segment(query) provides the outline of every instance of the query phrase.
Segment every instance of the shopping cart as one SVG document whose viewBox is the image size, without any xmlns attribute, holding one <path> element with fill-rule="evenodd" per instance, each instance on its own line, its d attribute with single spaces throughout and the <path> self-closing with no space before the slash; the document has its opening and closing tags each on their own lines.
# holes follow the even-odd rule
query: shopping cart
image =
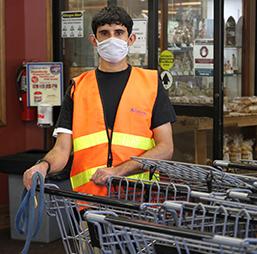
<svg viewBox="0 0 257 254">
<path fill-rule="evenodd" d="M 153 179 L 157 178 L 162 181 L 166 182 L 181 183 L 190 186 L 194 190 L 199 190 L 207 192 L 220 191 L 225 191 L 231 188 L 241 188 L 250 189 L 253 191 L 257 191 L 257 178 L 233 174 L 227 173 L 214 167 L 203 165 L 163 160 L 152 159 L 140 157 L 132 157 L 132 159 L 142 164 L 145 170 L 149 170 L 151 175 Z"/>
<path fill-rule="evenodd" d="M 95 244 L 95 239 L 90 237 L 88 228 L 83 216 L 84 212 L 78 212 L 85 208 L 88 211 L 94 209 L 103 214 L 108 213 L 124 216 L 131 220 L 148 221 L 175 227 L 174 226 L 201 232 L 202 233 L 213 233 L 226 236 L 242 237 L 255 236 L 256 216 L 257 211 L 249 209 L 239 209 L 227 207 L 223 199 L 224 206 L 214 206 L 215 202 L 222 201 L 209 194 L 209 200 L 204 193 L 198 192 L 188 192 L 185 196 L 185 190 L 190 190 L 190 188 L 182 188 L 181 190 L 185 198 L 184 202 L 178 200 L 173 202 L 169 201 L 162 203 L 145 203 L 130 201 L 125 199 L 126 195 L 121 195 L 125 191 L 121 183 L 127 182 L 128 190 L 132 186 L 133 190 L 131 198 L 133 199 L 138 195 L 133 195 L 139 191 L 134 187 L 138 180 L 134 180 L 118 178 L 110 180 L 112 188 L 116 179 L 121 191 L 120 195 L 118 190 L 113 197 L 101 197 L 88 195 L 60 190 L 51 185 L 45 187 L 45 192 L 50 196 L 46 200 L 47 211 L 50 216 L 55 216 L 60 230 L 64 246 L 66 253 L 94 253 L 94 247 L 99 245 Z M 190 203 L 185 200 L 194 200 L 199 202 L 201 198 L 206 199 L 208 204 Z M 175 188 L 176 192 L 169 196 L 175 200 L 178 196 L 182 197 L 179 190 Z M 150 182 L 139 181 L 146 189 L 151 189 Z M 152 192 L 154 196 L 162 196 L 157 192 Z M 168 184 L 157 183 L 160 185 L 167 188 Z M 173 184 L 173 187 L 181 187 L 181 185 Z M 157 182 L 152 185 L 156 186 Z M 160 187 L 159 192 L 162 192 Z M 211 206 L 209 201 L 211 200 Z"/>
<path fill-rule="evenodd" d="M 66 253 L 81 253 L 82 250 L 87 253 L 94 253 L 86 224 L 83 218 L 83 210 L 95 209 L 102 212 L 113 212 L 129 218 L 139 219 L 149 221 L 159 222 L 157 210 L 161 203 L 166 200 L 189 200 L 190 188 L 187 186 L 180 184 L 153 182 L 141 180 L 129 179 L 122 177 L 111 177 L 108 182 L 108 197 L 101 197 L 66 191 L 58 189 L 58 187 L 50 184 L 46 185 L 44 191 L 49 196 L 45 200 L 46 210 L 50 216 L 55 216 L 56 218 L 61 235 Z"/>
<path fill-rule="evenodd" d="M 229 254 L 234 253 L 257 253 L 257 244 L 256 239 L 241 239 L 233 237 L 228 237 L 207 233 L 203 233 L 192 230 L 186 230 L 182 228 L 162 225 L 136 220 L 131 220 L 113 215 L 103 215 L 98 212 L 91 211 L 86 214 L 86 219 L 91 225 L 90 233 L 93 240 L 93 245 L 101 249 L 101 253 L 108 254 L 123 253 L 149 253 L 153 254 L 166 253 L 189 253 L 193 254 L 198 253 L 225 253 Z"/>
<path fill-rule="evenodd" d="M 236 231 L 233 226 L 237 225 L 238 230 L 243 228 L 242 232 L 255 236 L 255 231 L 251 227 L 249 230 L 249 221 L 256 226 L 256 220 L 255 216 L 256 208 L 254 202 L 255 187 L 253 183 L 242 180 L 233 175 L 223 172 L 211 167 L 198 165 L 171 162 L 166 165 L 167 161 L 159 161 L 148 159 L 143 159 L 143 164 L 144 168 L 149 170 L 152 176 L 152 181 L 133 179 L 129 179 L 125 177 L 112 177 L 107 181 L 108 197 L 100 197 L 59 190 L 52 186 L 45 187 L 45 191 L 50 196 L 46 201 L 46 207 L 49 215 L 56 217 L 61 234 L 66 253 L 94 253 L 95 240 L 89 235 L 89 231 L 87 224 L 84 220 L 84 211 L 96 210 L 101 213 L 111 213 L 120 216 L 124 216 L 130 220 L 138 220 L 144 222 L 152 222 L 167 226 L 178 227 L 178 214 L 183 212 L 171 208 L 167 209 L 164 205 L 166 200 L 172 200 L 178 202 L 188 202 L 185 209 L 185 203 L 174 203 L 176 207 L 183 205 L 183 211 L 186 211 L 187 221 L 192 219 L 190 215 L 194 209 L 189 207 L 201 203 L 201 207 L 208 211 L 208 216 L 204 214 L 209 223 L 202 219 L 203 215 L 197 207 L 197 222 L 198 228 L 205 228 L 204 235 L 210 232 L 222 236 L 222 232 L 212 232 L 211 228 L 215 227 L 221 229 L 220 224 L 226 225 L 226 235 L 235 239 L 238 234 L 231 234 Z M 235 223 L 235 213 L 231 213 L 239 208 L 243 201 L 247 216 L 251 218 L 246 221 Z M 230 217 L 216 215 L 221 211 L 225 211 Z M 246 235 L 240 240 L 240 244 L 244 243 Z M 195 239 L 186 238 L 187 244 Z M 214 218 L 219 223 L 219 227 L 213 222 Z M 199 225 L 201 221 L 205 222 L 204 227 Z M 175 177 L 172 177 L 172 170 L 176 172 Z M 196 228 L 186 229 L 195 232 Z M 219 211 L 218 206 L 225 207 Z M 139 161 L 143 158 L 133 158 Z M 220 248 L 218 244 L 216 254 Z M 211 190 L 216 192 L 206 193 Z M 179 239 L 184 242 L 184 238 Z M 155 173 L 158 171 L 157 178 Z M 231 186 L 235 189 L 230 190 Z M 184 221 L 183 225 L 187 225 Z M 144 253 L 152 253 L 147 251 Z M 245 225 L 246 229 L 241 224 Z M 179 173 L 181 176 L 179 180 Z M 221 221 L 225 219 L 228 221 Z"/>
<path fill-rule="evenodd" d="M 128 200 L 143 203 L 141 202 L 154 203 L 161 203 L 167 200 L 178 200 L 189 201 L 190 194 L 192 189 L 187 185 L 169 182 L 152 181 L 122 177 L 113 176 L 108 179 L 107 183 L 108 189 L 108 196 L 113 199 L 124 200 Z"/>
<path fill-rule="evenodd" d="M 163 223 L 166 225 L 176 226 L 181 227 L 186 229 L 195 230 L 202 232 L 209 232 L 215 234 L 224 236 L 228 236 L 240 238 L 246 238 L 250 237 L 255 238 L 257 231 L 257 211 L 249 210 L 242 208 L 229 207 L 222 204 L 218 206 L 208 205 L 200 203 L 194 203 L 179 201 L 165 201 L 162 206 L 159 212 L 162 216 Z"/>
<path fill-rule="evenodd" d="M 237 188 L 229 189 L 224 192 L 210 192 L 212 193 L 191 190 L 191 188 L 187 185 L 171 183 L 172 182 L 149 181 L 116 176 L 111 176 L 107 182 L 108 188 L 108 196 L 111 198 L 121 200 L 129 200 L 141 203 L 162 203 L 167 200 L 196 202 L 197 203 L 201 202 L 205 204 L 217 205 L 221 204 L 225 206 L 236 207 L 243 208 L 251 210 L 257 210 L 257 198 L 255 194 L 249 189 L 243 189 Z"/>
</svg>

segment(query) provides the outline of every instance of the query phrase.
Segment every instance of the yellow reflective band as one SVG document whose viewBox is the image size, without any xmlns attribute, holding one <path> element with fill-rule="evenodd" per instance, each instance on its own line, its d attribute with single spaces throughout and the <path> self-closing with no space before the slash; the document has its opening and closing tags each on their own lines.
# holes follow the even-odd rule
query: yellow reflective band
<svg viewBox="0 0 257 254">
<path fill-rule="evenodd" d="M 128 147 L 145 150 L 149 150 L 155 146 L 154 140 L 153 139 L 135 135 L 121 133 L 117 132 L 113 132 L 112 143 L 114 145 L 118 145 Z M 106 136 L 106 131 L 102 131 L 95 133 L 76 138 L 75 138 L 73 142 L 74 148 L 74 152 L 78 151 L 94 146 L 101 144 L 108 143 L 107 134 Z"/>
<path fill-rule="evenodd" d="M 114 132 L 113 135 L 112 140 L 112 144 L 117 145 L 119 145 L 134 148 L 145 150 L 148 150 L 154 147 L 155 145 L 154 141 L 152 138 L 148 138 L 140 136 L 128 134 L 118 133 L 120 132 Z"/>
<path fill-rule="evenodd" d="M 145 180 L 149 181 L 150 179 L 150 174 L 149 172 L 145 172 L 143 173 L 137 174 L 128 176 L 128 178 L 130 178 L 140 180 Z M 160 181 L 159 173 L 154 173 L 153 177 L 152 177 L 151 181 Z"/>
<path fill-rule="evenodd" d="M 133 175 L 129 175 L 128 178 L 131 178 L 139 180 L 149 180 L 149 172 L 144 172 L 142 173 Z"/>
<path fill-rule="evenodd" d="M 107 166 L 105 165 L 101 165 L 103 166 L 99 166 L 92 168 L 88 169 L 71 177 L 70 179 L 71 183 L 73 189 L 83 185 L 89 182 L 94 174 L 98 168 L 102 168 Z M 143 173 L 127 176 L 130 178 L 141 180 L 148 180 L 149 182 L 149 172 L 145 172 Z M 159 181 L 157 177 L 151 180 L 156 181 L 156 180 Z M 157 175 L 155 174 L 157 176 L 159 175 L 157 173 Z"/>
<path fill-rule="evenodd" d="M 105 165 L 101 165 L 103 166 L 99 166 L 92 168 L 88 169 L 82 172 L 70 177 L 71 184 L 73 189 L 78 187 L 90 181 L 91 178 L 98 168 L 102 168 L 107 166 Z"/>
<path fill-rule="evenodd" d="M 74 148 L 74 152 L 94 146 L 105 143 L 108 143 L 107 135 L 105 130 L 99 132 L 87 135 L 80 137 L 74 139 L 73 144 Z"/>
</svg>

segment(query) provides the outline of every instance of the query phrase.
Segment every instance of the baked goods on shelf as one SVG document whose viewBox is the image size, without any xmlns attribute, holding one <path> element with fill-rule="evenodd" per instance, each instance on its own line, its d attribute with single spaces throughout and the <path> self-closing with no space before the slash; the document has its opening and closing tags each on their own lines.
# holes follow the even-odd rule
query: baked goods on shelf
<svg viewBox="0 0 257 254">
<path fill-rule="evenodd" d="M 257 98 L 256 96 L 252 96 L 250 97 L 237 97 L 233 99 L 230 103 L 228 103 L 227 107 L 230 112 L 245 113 L 257 113 Z"/>
</svg>

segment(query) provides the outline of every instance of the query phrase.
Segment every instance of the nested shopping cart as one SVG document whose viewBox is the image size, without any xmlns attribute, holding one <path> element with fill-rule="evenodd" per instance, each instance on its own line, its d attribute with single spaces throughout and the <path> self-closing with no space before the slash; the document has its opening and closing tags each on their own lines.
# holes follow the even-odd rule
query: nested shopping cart
<svg viewBox="0 0 257 254">
<path fill-rule="evenodd" d="M 44 190 L 49 196 L 45 201 L 47 211 L 50 216 L 55 216 L 56 218 L 61 235 L 66 253 L 81 253 L 82 249 L 84 253 L 94 253 L 88 232 L 88 228 L 84 222 L 83 216 L 84 210 L 90 210 L 95 209 L 102 212 L 111 212 L 131 218 L 152 221 L 158 221 L 155 205 L 157 206 L 166 200 L 189 200 L 190 189 L 187 185 L 169 183 L 155 182 L 130 179 L 119 177 L 113 177 L 108 182 L 108 197 L 101 197 L 59 190 L 56 185 L 46 185 Z"/>
<path fill-rule="evenodd" d="M 56 217 L 66 253 L 94 253 L 94 246 L 103 248 L 102 253 L 115 253 L 114 248 L 118 253 L 122 253 L 122 248 L 116 241 L 124 242 L 123 236 L 136 244 L 137 239 L 127 238 L 122 225 L 119 231 L 112 232 L 112 228 L 107 227 L 106 231 L 100 232 L 105 226 L 88 225 L 84 216 L 85 212 L 93 211 L 100 216 L 110 216 L 121 217 L 120 221 L 124 220 L 154 223 L 153 227 L 169 229 L 177 232 L 182 231 L 183 235 L 177 234 L 168 236 L 163 234 L 160 242 L 154 248 L 163 242 L 170 247 L 186 253 L 209 253 L 208 244 L 213 247 L 213 253 L 244 253 L 255 248 L 256 229 L 256 179 L 252 177 L 238 176 L 234 174 L 230 174 L 209 166 L 134 157 L 133 159 L 143 164 L 143 168 L 150 171 L 153 180 L 149 181 L 119 177 L 112 177 L 107 181 L 108 197 L 100 197 L 58 190 L 55 186 L 50 185 L 44 189 L 49 196 L 45 201 L 48 214 Z M 155 249 L 147 249 L 146 245 L 142 245 L 135 250 L 125 244 L 125 253 L 154 253 Z M 155 238 L 161 234 L 147 230 L 142 236 L 152 245 Z M 110 238 L 113 234 L 122 238 L 104 243 Z M 201 235 L 198 240 L 191 236 L 196 233 Z M 201 252 L 195 252 L 194 246 L 201 247 Z M 132 228 L 133 234 L 128 230 L 128 234 L 134 236 L 136 231 Z M 203 237 L 208 235 L 209 239 L 205 241 Z M 225 242 L 236 242 L 232 245 Z M 97 234 L 91 232 L 95 232 L 95 226 L 97 230 Z M 251 245 L 249 242 L 251 237 Z"/>
<path fill-rule="evenodd" d="M 194 164 L 172 161 L 153 159 L 146 158 L 140 157 L 132 157 L 132 159 L 142 164 L 143 168 L 150 171 L 152 179 L 157 179 L 165 182 L 182 183 L 190 186 L 191 189 L 196 190 L 200 190 L 206 192 L 221 191 L 225 191 L 232 188 L 243 188 L 250 189 L 253 191 L 257 191 L 257 181 L 255 177 L 241 175 L 228 173 L 211 166 Z"/>
<path fill-rule="evenodd" d="M 214 234 L 206 232 L 204 233 L 193 230 L 189 230 L 174 226 L 168 226 L 140 220 L 129 220 L 129 219 L 114 215 L 105 215 L 98 212 L 91 211 L 86 214 L 86 219 L 91 226 L 90 233 L 94 240 L 93 244 L 101 250 L 101 253 L 109 254 L 122 253 L 122 254 L 129 253 L 148 253 L 152 254 L 167 253 L 203 253 L 207 254 L 212 253 L 224 253 L 228 254 L 235 253 L 239 253 L 243 254 L 250 253 L 257 253 L 257 243 L 255 238 L 248 238 L 242 239 L 234 237 L 224 236 Z"/>
<path fill-rule="evenodd" d="M 154 222 L 159 224 L 181 228 L 186 225 L 186 230 L 197 230 L 203 233 L 215 233 L 221 235 L 226 235 L 237 237 L 243 232 L 245 233 L 244 237 L 252 236 L 256 232 L 248 225 L 256 225 L 256 211 L 246 207 L 240 214 L 240 209 L 236 209 L 239 203 L 220 198 L 224 193 L 219 194 L 213 193 L 214 194 L 191 191 L 190 187 L 185 185 L 168 183 L 144 181 L 119 177 L 112 177 L 108 183 L 109 197 L 100 197 L 70 192 L 59 190 L 52 186 L 46 187 L 44 191 L 50 195 L 49 199 L 46 199 L 47 210 L 50 215 L 56 217 L 61 234 L 66 253 L 94 253 L 94 247 L 100 244 L 93 244 L 97 242 L 90 237 L 87 225 L 84 221 L 82 209 L 89 211 L 96 210 L 100 213 L 104 214 L 109 213 L 125 216 L 129 219 Z M 214 205 L 222 202 L 224 207 L 222 209 Z M 111 243 L 106 244 L 112 249 L 116 247 Z M 246 216 L 249 220 L 242 221 L 241 217 Z M 218 231 L 225 227 L 226 231 Z M 235 208 L 230 207 L 233 202 Z M 200 204 L 203 200 L 206 204 Z M 186 221 L 181 221 L 183 217 Z M 236 196 L 235 190 L 233 196 Z M 166 201 L 173 200 L 174 202 Z M 222 211 L 225 214 L 221 215 Z M 194 216 L 189 216 L 194 213 Z M 244 241 L 244 238 L 239 241 Z"/>
</svg>

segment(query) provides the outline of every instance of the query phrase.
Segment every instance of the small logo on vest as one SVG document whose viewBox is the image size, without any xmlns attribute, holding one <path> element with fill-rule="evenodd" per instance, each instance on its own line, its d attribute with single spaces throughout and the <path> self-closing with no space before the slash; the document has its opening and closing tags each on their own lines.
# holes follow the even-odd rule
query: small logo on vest
<svg viewBox="0 0 257 254">
<path fill-rule="evenodd" d="M 130 112 L 135 113 L 139 115 L 146 116 L 146 112 L 144 112 L 134 107 L 133 106 L 130 110 Z"/>
</svg>

